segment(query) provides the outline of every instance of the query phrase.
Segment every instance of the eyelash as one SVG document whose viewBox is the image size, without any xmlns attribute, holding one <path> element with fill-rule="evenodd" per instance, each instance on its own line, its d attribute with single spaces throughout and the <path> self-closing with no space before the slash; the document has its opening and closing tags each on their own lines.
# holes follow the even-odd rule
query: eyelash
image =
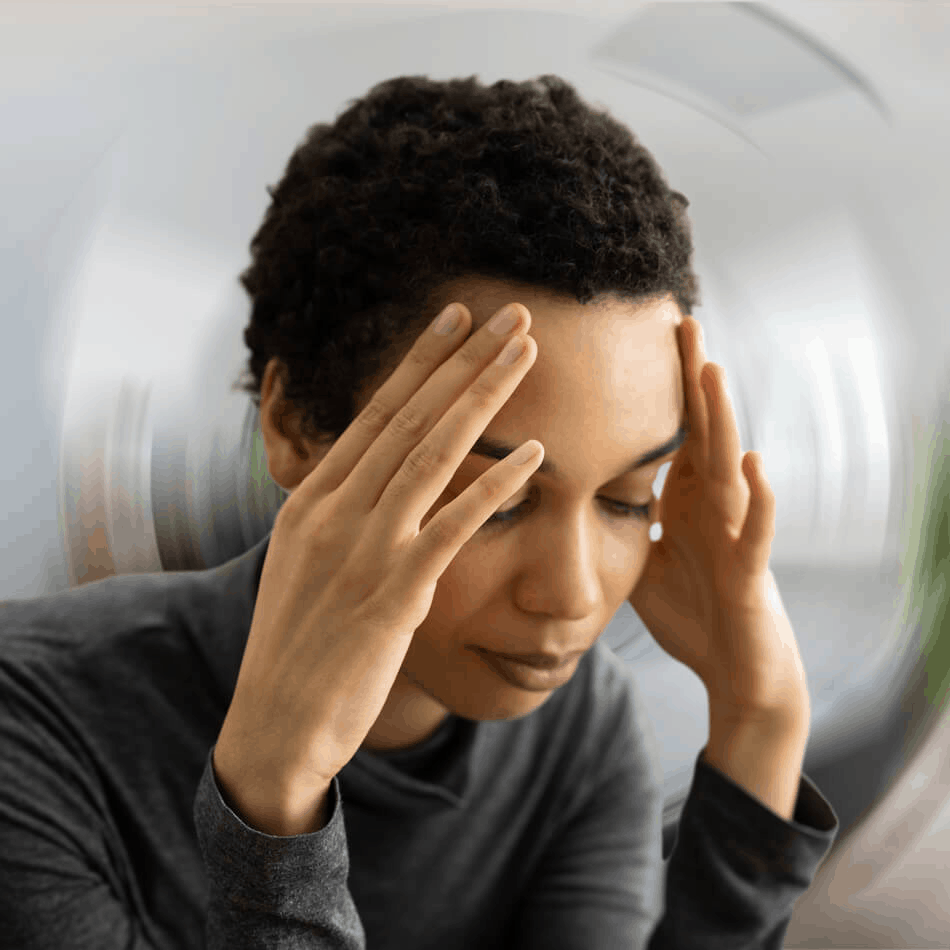
<svg viewBox="0 0 950 950">
<path fill-rule="evenodd" d="M 602 499 L 606 504 L 620 510 L 612 516 L 622 520 L 627 519 L 635 519 L 648 522 L 653 501 L 643 505 L 629 505 L 608 499 Z M 496 513 L 487 519 L 482 528 L 501 527 L 518 519 L 523 514 L 522 510 L 529 499 L 525 501 L 506 512 Z"/>
</svg>

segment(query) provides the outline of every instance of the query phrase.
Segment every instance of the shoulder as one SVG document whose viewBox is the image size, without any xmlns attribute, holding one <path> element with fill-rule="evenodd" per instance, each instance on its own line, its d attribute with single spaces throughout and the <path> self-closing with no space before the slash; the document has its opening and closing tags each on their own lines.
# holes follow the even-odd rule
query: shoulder
<svg viewBox="0 0 950 950">
<path fill-rule="evenodd" d="M 34 652 L 41 650 L 66 649 L 73 641 L 86 643 L 103 637 L 118 624 L 125 626 L 139 626 L 148 624 L 168 601 L 168 593 L 174 589 L 177 575 L 149 574 L 114 576 L 81 586 L 30 598 L 8 600 L 0 603 L 0 640 L 5 657 L 23 650 Z"/>
<path fill-rule="evenodd" d="M 125 635 L 147 635 L 148 631 L 169 626 L 191 628 L 226 627 L 231 633 L 250 623 L 260 574 L 270 534 L 243 554 L 219 566 L 204 570 L 142 573 L 113 576 L 85 585 L 32 598 L 0 601 L 0 640 L 4 657 L 23 649 L 30 651 L 57 649 L 61 651 L 80 644 L 85 648 Z"/>
</svg>

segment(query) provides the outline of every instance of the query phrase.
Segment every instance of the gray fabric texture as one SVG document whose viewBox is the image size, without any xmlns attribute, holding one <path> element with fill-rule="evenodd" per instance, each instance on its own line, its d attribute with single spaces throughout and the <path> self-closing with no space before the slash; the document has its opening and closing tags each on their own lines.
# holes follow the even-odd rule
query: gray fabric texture
<svg viewBox="0 0 950 950">
<path fill-rule="evenodd" d="M 249 827 L 222 796 L 210 758 L 235 687 L 270 534 L 242 556 L 211 570 L 119 576 L 49 596 L 0 603 L 0 946 L 4 950 L 271 950 L 505 950 L 780 950 L 795 902 L 806 890 L 838 834 L 838 818 L 816 786 L 803 774 L 793 821 L 783 820 L 698 756 L 671 859 L 664 864 L 661 851 L 662 785 L 653 733 L 631 670 L 600 642 L 586 654 L 572 679 L 537 710 L 520 720 L 475 722 L 452 715 L 430 739 L 413 749 L 383 754 L 360 750 L 332 782 L 330 823 L 316 833 L 277 838 Z"/>
</svg>

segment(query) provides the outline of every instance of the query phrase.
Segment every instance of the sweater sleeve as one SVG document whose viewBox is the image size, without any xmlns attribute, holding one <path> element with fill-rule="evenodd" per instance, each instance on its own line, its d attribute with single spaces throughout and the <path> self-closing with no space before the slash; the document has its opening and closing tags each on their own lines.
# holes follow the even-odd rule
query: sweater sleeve
<svg viewBox="0 0 950 950">
<path fill-rule="evenodd" d="M 802 775 L 793 820 L 786 822 L 701 758 L 697 757 L 692 787 L 680 818 L 676 844 L 665 866 L 661 857 L 662 794 L 659 785 L 649 782 L 646 769 L 632 765 L 601 784 L 561 833 L 534 878 L 509 950 L 696 950 L 780 950 L 796 900 L 805 892 L 834 841 L 839 823 L 831 807 L 806 775 Z"/>
<path fill-rule="evenodd" d="M 787 822 L 714 767 L 698 757 L 693 784 L 680 819 L 676 842 L 666 870 L 666 906 L 658 927 L 649 944 L 649 950 L 677 950 L 701 945 L 709 950 L 781 950 L 796 901 L 805 893 L 834 842 L 840 824 L 832 808 L 808 777 L 802 772 L 793 818 Z"/>
<path fill-rule="evenodd" d="M 330 792 L 330 820 L 324 828 L 311 834 L 281 837 L 260 832 L 247 825 L 226 802 L 213 771 L 213 747 L 209 752 L 194 802 L 194 823 L 209 882 L 209 902 L 206 923 L 206 950 L 366 950 L 365 932 L 348 887 L 349 860 L 338 778 L 334 778 Z"/>
</svg>

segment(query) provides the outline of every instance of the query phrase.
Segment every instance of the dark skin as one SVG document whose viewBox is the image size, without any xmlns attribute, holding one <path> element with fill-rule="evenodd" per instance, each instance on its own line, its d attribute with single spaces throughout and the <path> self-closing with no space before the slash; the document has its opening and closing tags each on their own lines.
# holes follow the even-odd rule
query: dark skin
<svg viewBox="0 0 950 950">
<path fill-rule="evenodd" d="M 360 748 L 375 751 L 413 747 L 432 735 L 450 713 L 472 720 L 516 719 L 534 712 L 570 676 L 626 598 L 662 649 L 699 676 L 710 698 L 710 734 L 703 758 L 786 821 L 793 815 L 810 723 L 810 702 L 804 665 L 769 565 L 776 504 L 758 453 L 743 452 L 722 366 L 706 362 L 699 322 L 680 313 L 670 297 L 631 306 L 611 296 L 587 308 L 528 288 L 480 280 L 451 285 L 438 307 L 459 300 L 468 308 L 453 341 L 427 329 L 389 371 L 358 394 L 358 417 L 331 449 L 307 442 L 282 398 L 273 361 L 262 383 L 261 423 L 271 477 L 292 494 L 276 519 L 236 689 L 215 750 L 215 769 L 223 788 L 252 826 L 282 836 L 325 827 L 332 779 Z M 507 681 L 477 650 L 553 654 L 566 659 L 564 675 L 541 691 Z M 481 326 L 510 302 L 524 323 L 506 331 L 519 337 L 523 356 L 506 367 L 495 360 L 505 340 Z M 522 461 L 494 462 L 477 444 L 486 437 L 512 447 L 534 440 Z M 639 513 L 667 456 L 673 461 L 660 498 Z M 670 441 L 688 416 L 688 435 L 678 448 Z M 662 524 L 662 539 L 650 541 L 649 521 Z"/>
<path fill-rule="evenodd" d="M 539 439 L 558 473 L 536 472 L 517 493 L 500 506 L 499 512 L 518 511 L 511 521 L 478 530 L 441 575 L 428 616 L 417 629 L 385 705 L 362 746 L 370 750 L 406 749 L 429 738 L 451 712 L 472 720 L 515 719 L 531 713 L 546 701 L 552 692 L 526 692 L 506 683 L 471 650 L 472 646 L 512 653 L 547 652 L 573 655 L 572 667 L 591 648 L 645 571 L 650 556 L 649 517 L 623 513 L 617 505 L 639 506 L 649 502 L 660 467 L 675 457 L 671 453 L 630 474 L 620 474 L 633 460 L 669 439 L 679 428 L 686 410 L 683 364 L 677 330 L 684 317 L 671 297 L 639 306 L 610 299 L 588 308 L 526 288 L 487 280 L 469 280 L 446 287 L 444 303 L 459 300 L 471 311 L 473 333 L 506 303 L 517 301 L 530 311 L 538 354 L 535 364 L 483 433 L 497 441 L 516 447 L 528 439 Z M 275 361 L 267 369 L 261 395 L 261 425 L 271 478 L 291 493 L 329 451 L 303 438 L 297 418 L 281 402 Z M 421 524 L 421 528 L 496 461 L 470 452 Z M 386 375 L 360 393 L 356 411 L 363 409 Z M 283 434 L 276 424 L 282 412 Z"/>
</svg>

